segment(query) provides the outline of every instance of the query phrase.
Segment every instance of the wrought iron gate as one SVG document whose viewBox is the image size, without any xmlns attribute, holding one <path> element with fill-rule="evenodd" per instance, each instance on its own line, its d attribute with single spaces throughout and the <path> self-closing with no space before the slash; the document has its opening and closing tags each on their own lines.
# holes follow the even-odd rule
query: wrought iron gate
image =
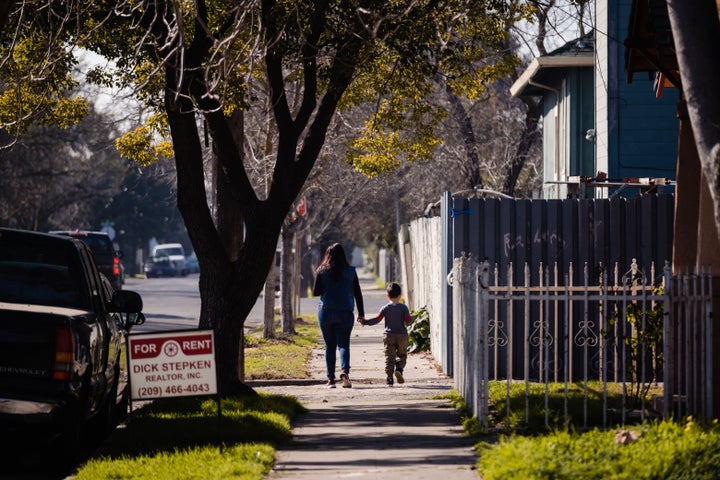
<svg viewBox="0 0 720 480">
<path fill-rule="evenodd" d="M 490 382 L 501 380 L 507 384 L 506 415 L 510 415 L 510 388 L 513 383 L 524 382 L 526 386 L 536 382 L 545 385 L 545 424 L 549 427 L 548 386 L 552 383 L 568 385 L 574 383 L 584 387 L 583 426 L 587 426 L 588 382 L 595 381 L 602 385 L 602 425 L 608 425 L 607 386 L 618 383 L 622 389 L 621 423 L 626 423 L 630 409 L 625 396 L 630 385 L 655 386 L 663 392 L 653 405 L 648 405 L 646 395 L 640 395 L 640 405 L 632 407 L 643 420 L 647 411 L 655 411 L 667 417 L 691 414 L 712 418 L 712 384 L 710 375 L 712 358 L 711 275 L 704 272 L 673 277 L 668 264 L 657 277 L 653 265 L 647 275 L 634 260 L 627 269 L 582 266 L 582 282 L 574 282 L 573 264 L 564 272 L 557 266 L 540 266 L 534 274 L 525 264 L 522 280 L 513 278 L 514 268 L 510 265 L 503 283 L 496 266 L 465 256 L 455 259 L 449 282 L 453 287 L 455 384 L 482 426 L 488 428 Z M 526 395 L 526 420 L 530 413 Z M 568 415 L 566 398 L 564 416 Z"/>
</svg>

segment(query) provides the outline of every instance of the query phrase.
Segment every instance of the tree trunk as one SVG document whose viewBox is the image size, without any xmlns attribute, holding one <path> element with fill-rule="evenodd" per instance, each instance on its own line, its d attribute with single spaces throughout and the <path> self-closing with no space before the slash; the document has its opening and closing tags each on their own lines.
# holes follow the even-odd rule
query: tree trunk
<svg viewBox="0 0 720 480">
<path fill-rule="evenodd" d="M 236 260 L 243 242 L 243 219 L 241 206 L 238 201 L 237 197 L 233 195 L 233 189 L 225 171 L 217 156 L 217 148 L 213 144 L 213 156 L 214 174 L 212 179 L 214 188 L 212 188 L 214 204 L 213 214 L 216 227 L 230 260 Z M 244 125 L 242 111 L 236 110 L 228 120 L 228 125 L 236 144 L 241 145 L 243 141 Z M 242 148 L 238 153 L 242 156 Z"/>
<path fill-rule="evenodd" d="M 349 37 L 343 56 L 335 59 L 330 68 L 330 77 L 321 101 L 317 104 L 317 66 L 312 57 L 318 38 L 308 39 L 304 100 L 295 116 L 291 115 L 286 96 L 281 51 L 270 50 L 266 56 L 266 65 L 278 135 L 275 167 L 266 199 L 259 200 L 243 164 L 241 139 L 235 139 L 238 130 L 224 114 L 216 96 L 209 94 L 200 66 L 212 45 L 211 39 L 201 35 L 187 48 L 174 49 L 169 42 L 165 70 L 165 105 L 174 149 L 177 171 L 178 205 L 201 266 L 199 285 L 201 302 L 200 325 L 213 328 L 215 332 L 218 384 L 221 395 L 225 396 L 252 391 L 241 382 L 244 369 L 243 338 L 245 321 L 264 287 L 268 272 L 275 259 L 277 241 L 284 221 L 320 153 L 328 127 L 343 93 L 354 77 L 354 69 L 361 43 L 357 38 Z M 242 215 L 241 221 L 229 227 L 229 232 L 244 232 L 244 239 L 239 235 L 225 236 L 217 229 L 207 204 L 202 145 L 198 130 L 196 112 L 201 112 L 232 196 L 231 207 L 237 206 Z M 170 38 L 161 15 L 145 15 L 142 19 L 151 19 L 153 33 L 161 38 L 161 44 Z"/>
<path fill-rule="evenodd" d="M 718 8 L 714 0 L 700 0 L 692 2 L 681 0 L 667 0 L 668 11 L 682 83 L 682 88 L 704 175 L 708 183 L 713 202 L 715 227 L 720 236 L 720 92 L 717 87 L 720 77 L 720 58 L 717 54 L 717 47 L 720 43 L 720 21 L 718 17 Z"/>
<path fill-rule="evenodd" d="M 264 306 L 263 329 L 263 338 L 267 339 L 271 339 L 275 338 L 275 296 L 276 274 L 277 274 L 275 262 L 273 262 L 268 273 L 265 284 L 264 293 Z"/>
<path fill-rule="evenodd" d="M 294 324 L 293 296 L 294 290 L 293 268 L 294 258 L 293 250 L 295 237 L 294 228 L 283 227 L 281 234 L 281 244 L 282 242 L 280 273 L 281 313 L 282 334 L 290 335 L 295 333 Z"/>
<path fill-rule="evenodd" d="M 266 274 L 275 255 L 275 245 L 249 237 L 245 243 L 237 262 L 229 262 L 213 271 L 204 272 L 201 268 L 200 291 L 202 305 L 201 310 L 201 318 L 212 322 L 216 335 L 217 363 L 220 388 L 223 395 L 246 392 L 247 388 L 240 383 L 243 379 L 240 373 L 244 371 L 244 354 L 243 349 L 244 323 L 265 284 Z"/>
<path fill-rule="evenodd" d="M 263 339 L 273 339 L 276 337 L 275 332 L 275 293 L 277 273 L 276 262 L 276 258 L 272 263 L 266 280 L 264 294 Z M 273 129 L 269 118 L 268 123 L 266 127 L 264 153 L 266 161 L 264 164 L 267 165 L 267 159 L 272 157 L 274 141 Z M 265 171 L 265 197 L 269 192 L 270 175 Z"/>
<path fill-rule="evenodd" d="M 503 183 L 502 192 L 510 196 L 514 196 L 514 192 L 518 179 L 532 148 L 539 139 L 540 132 L 539 127 L 541 112 L 538 102 L 532 98 L 524 97 L 520 99 L 526 104 L 526 114 L 523 131 L 519 136 L 520 139 L 518 143 L 509 166 Z"/>
<path fill-rule="evenodd" d="M 459 126 L 465 149 L 466 158 L 461 167 L 465 171 L 467 182 L 466 187 L 484 189 L 484 183 L 480 169 L 477 142 L 471 119 L 461 100 L 454 92 L 450 86 L 446 84 L 445 91 L 451 107 L 452 114 L 455 118 Z"/>
<path fill-rule="evenodd" d="M 214 223 L 206 201 L 202 147 L 194 111 L 186 98 L 175 96 L 171 87 L 166 94 L 166 107 L 175 153 L 178 188 L 178 205 L 201 266 L 199 285 L 201 303 L 200 328 L 214 328 L 219 389 L 222 396 L 247 393 L 253 391 L 242 383 L 244 368 L 243 342 L 244 338 L 244 323 L 260 294 L 275 253 L 275 243 L 266 240 L 278 237 L 283 219 L 292 199 L 278 199 L 269 206 L 257 203 L 245 204 L 247 235 L 242 245 L 226 249 L 223 238 Z M 212 136 L 224 166 L 232 165 L 232 160 L 222 158 L 234 144 L 228 119 L 215 117 Z M 176 85 L 171 68 L 168 72 L 168 85 Z M 237 258 L 231 258 L 228 251 L 237 251 Z M 235 241 L 239 243 L 241 239 L 235 235 Z"/>
</svg>

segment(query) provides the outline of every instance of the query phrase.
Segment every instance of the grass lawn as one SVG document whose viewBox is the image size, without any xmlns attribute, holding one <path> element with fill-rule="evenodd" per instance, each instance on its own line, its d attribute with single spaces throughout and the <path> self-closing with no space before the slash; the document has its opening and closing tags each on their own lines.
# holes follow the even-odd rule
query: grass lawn
<svg viewBox="0 0 720 480">
<path fill-rule="evenodd" d="M 496 443 L 482 442 L 477 446 L 480 454 L 478 471 L 483 480 L 534 479 L 574 480 L 597 479 L 625 479 L 629 480 L 672 479 L 720 479 L 720 430 L 716 425 L 706 426 L 697 425 L 690 420 L 682 423 L 667 420 L 650 422 L 620 430 L 593 430 L 583 433 L 560 431 L 537 436 L 514 435 L 501 437 Z M 623 444 L 621 439 L 630 437 L 637 439 Z"/>
<path fill-rule="evenodd" d="M 547 480 L 626 479 L 630 480 L 671 479 L 703 480 L 720 478 L 720 427 L 716 421 L 709 425 L 700 424 L 689 418 L 679 421 L 654 419 L 641 424 L 620 426 L 617 422 L 606 428 L 601 427 L 599 385 L 589 385 L 593 392 L 586 404 L 590 414 L 590 428 L 585 430 L 578 427 L 578 421 L 585 406 L 577 385 L 573 386 L 568 403 L 571 421 L 567 427 L 558 426 L 558 410 L 563 403 L 563 387 L 551 384 L 550 397 L 551 419 L 555 417 L 555 426 L 548 430 L 544 428 L 545 412 L 539 405 L 544 405 L 544 397 L 536 390 L 545 388 L 537 385 L 531 387 L 529 423 L 525 423 L 524 384 L 511 387 L 509 427 L 504 417 L 493 432 L 481 431 L 476 418 L 472 418 L 461 396 L 456 391 L 449 397 L 461 414 L 466 432 L 479 440 L 475 447 L 479 453 L 478 472 L 481 480 Z M 506 386 L 490 385 L 490 402 L 499 410 L 506 408 Z M 617 404 L 620 388 L 611 388 L 608 393 L 610 405 Z"/>
<path fill-rule="evenodd" d="M 80 466 L 72 480 L 95 480 L 102 479 L 125 480 L 137 479 L 168 480 L 259 480 L 266 476 L 274 462 L 276 446 L 288 440 L 291 434 L 291 420 L 305 410 L 294 397 L 261 393 L 256 397 L 223 398 L 221 405 L 222 416 L 218 417 L 216 399 L 208 397 L 187 397 L 156 400 L 134 411 L 132 417 L 112 434 L 93 458 Z M 296 324 L 297 334 L 284 338 L 278 331 L 276 340 L 264 340 L 257 332 L 246 337 L 246 379 L 284 378 L 307 378 L 307 358 L 319 339 L 319 327 L 315 316 L 306 316 Z"/>
<path fill-rule="evenodd" d="M 127 424 L 117 429 L 98 451 L 95 457 L 80 467 L 73 480 L 122 479 L 206 479 L 210 480 L 231 479 L 254 480 L 264 478 L 274 462 L 275 446 L 289 439 L 291 431 L 291 419 L 304 410 L 297 400 L 290 396 L 260 394 L 256 397 L 224 398 L 221 403 L 222 416 L 218 417 L 216 400 L 212 398 L 189 397 L 155 400 L 135 412 Z"/>
<path fill-rule="evenodd" d="M 479 480 L 511 479 L 629 479 L 720 479 L 720 428 L 717 424 L 701 425 L 688 418 L 681 422 L 653 420 L 641 425 L 619 427 L 615 418 L 608 420 L 609 428 L 600 429 L 602 392 L 599 384 L 588 384 L 589 398 L 586 405 L 582 392 L 584 385 L 570 385 L 567 407 L 571 423 L 564 423 L 564 384 L 549 387 L 550 430 L 545 428 L 544 386 L 530 385 L 529 420 L 525 418 L 525 384 L 511 384 L 508 413 L 507 384 L 496 381 L 489 390 L 492 408 L 491 431 L 479 431 L 477 419 L 471 418 L 462 398 L 455 392 L 449 397 L 461 414 L 467 433 L 477 439 Z M 282 395 L 261 394 L 255 397 L 225 399 L 222 403 L 222 417 L 218 418 L 215 399 L 195 397 L 157 400 L 136 411 L 127 425 L 117 429 L 94 458 L 81 466 L 73 480 L 107 479 L 198 480 L 230 479 L 259 480 L 265 477 L 273 464 L 276 447 L 290 437 L 292 419 L 304 410 L 295 398 Z M 296 325 L 297 335 L 265 341 L 257 332 L 246 337 L 246 378 L 251 379 L 286 378 L 307 378 L 307 357 L 320 340 L 316 317 L 307 316 Z M 608 403 L 616 412 L 621 392 L 617 387 L 608 390 Z M 582 428 L 584 409 L 589 412 L 589 429 Z M 627 438 L 631 441 L 618 442 L 616 438 Z"/>
<path fill-rule="evenodd" d="M 305 315 L 295 322 L 295 328 L 296 334 L 286 337 L 278 330 L 276 334 L 276 339 L 262 339 L 262 328 L 246 336 L 245 343 L 245 375 L 247 380 L 270 379 L 297 379 L 308 378 L 308 362 L 311 350 L 317 346 L 320 338 L 320 331 L 316 315 Z"/>
</svg>

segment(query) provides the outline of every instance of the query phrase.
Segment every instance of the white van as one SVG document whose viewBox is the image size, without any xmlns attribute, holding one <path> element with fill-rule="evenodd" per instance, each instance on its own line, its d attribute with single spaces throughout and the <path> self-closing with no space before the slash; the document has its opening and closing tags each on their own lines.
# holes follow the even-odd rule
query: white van
<svg viewBox="0 0 720 480">
<path fill-rule="evenodd" d="M 167 256 L 173 263 L 178 274 L 183 276 L 187 275 L 186 264 L 186 260 L 183 247 L 180 243 L 168 243 L 164 244 L 159 244 L 154 247 L 152 251 L 152 258 Z"/>
</svg>

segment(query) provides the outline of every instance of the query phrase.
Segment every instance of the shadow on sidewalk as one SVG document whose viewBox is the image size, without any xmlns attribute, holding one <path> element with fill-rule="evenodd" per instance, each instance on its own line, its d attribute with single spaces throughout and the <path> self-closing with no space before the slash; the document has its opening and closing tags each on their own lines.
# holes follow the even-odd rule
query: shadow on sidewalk
<svg viewBox="0 0 720 480">
<path fill-rule="evenodd" d="M 331 472 L 346 472 L 342 476 L 363 479 L 385 479 L 412 474 L 413 478 L 428 478 L 453 480 L 478 479 L 474 469 L 477 459 L 471 439 L 463 435 L 458 414 L 443 400 L 425 400 L 403 403 L 391 403 L 350 405 L 346 404 L 315 408 L 300 419 L 294 431 L 293 441 L 278 453 L 278 463 L 267 479 L 294 478 L 310 479 L 319 478 L 338 478 Z"/>
</svg>

